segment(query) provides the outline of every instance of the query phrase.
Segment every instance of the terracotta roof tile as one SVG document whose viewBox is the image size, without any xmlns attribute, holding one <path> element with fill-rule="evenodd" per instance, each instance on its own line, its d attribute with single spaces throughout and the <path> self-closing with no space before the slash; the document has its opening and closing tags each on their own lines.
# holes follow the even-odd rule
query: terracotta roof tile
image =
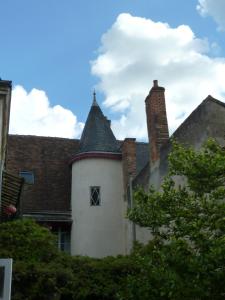
<svg viewBox="0 0 225 300">
<path fill-rule="evenodd" d="M 8 172 L 18 176 L 20 171 L 31 171 L 34 175 L 34 184 L 24 184 L 24 190 L 22 196 L 22 208 L 23 212 L 40 211 L 54 211 L 59 212 L 66 211 L 70 211 L 70 194 L 71 172 L 68 162 L 77 151 L 79 141 L 77 140 L 48 137 L 28 136 L 16 135 L 9 135 L 8 141 L 7 158 L 7 163 L 6 167 Z"/>
</svg>

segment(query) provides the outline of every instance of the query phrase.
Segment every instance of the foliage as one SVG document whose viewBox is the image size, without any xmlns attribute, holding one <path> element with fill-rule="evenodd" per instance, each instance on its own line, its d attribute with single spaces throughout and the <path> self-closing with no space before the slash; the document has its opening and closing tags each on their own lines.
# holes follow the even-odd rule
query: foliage
<svg viewBox="0 0 225 300">
<path fill-rule="evenodd" d="M 133 253 L 129 256 L 108 257 L 103 259 L 95 259 L 87 257 L 73 257 L 57 251 L 55 239 L 49 230 L 38 225 L 34 221 L 25 219 L 0 224 L 0 257 L 13 257 L 13 272 L 12 300 L 35 300 L 39 299 L 64 300 L 146 300 L 189 299 L 193 300 L 224 299 L 225 291 L 224 283 L 225 279 L 225 157 L 225 150 L 210 139 L 204 146 L 202 150 L 197 152 L 190 148 L 184 148 L 177 143 L 173 143 L 173 150 L 169 158 L 170 164 L 169 176 L 165 179 L 161 191 L 157 191 L 151 188 L 148 194 L 139 189 L 135 194 L 135 207 L 127 213 L 130 219 L 141 226 L 148 227 L 152 233 L 152 239 L 147 246 L 136 244 Z"/>
<path fill-rule="evenodd" d="M 64 299 L 68 300 L 72 299 L 81 300 L 111 300 L 116 299 L 120 290 L 126 295 L 126 286 L 127 276 L 139 271 L 129 256 L 108 257 L 103 259 L 95 259 L 87 257 L 72 257 L 57 250 L 54 236 L 45 228 L 40 226 L 31 220 L 24 219 L 0 224 L 0 257 L 13 257 L 13 271 L 12 300 L 45 300 L 49 299 L 53 300 Z"/>
<path fill-rule="evenodd" d="M 225 289 L 223 283 L 225 279 L 225 150 L 218 145 L 214 140 L 209 140 L 200 151 L 196 151 L 191 148 L 185 148 L 174 142 L 172 152 L 169 157 L 170 174 L 164 181 L 161 192 L 151 188 L 148 194 L 142 190 L 138 190 L 135 195 L 135 207 L 128 214 L 129 218 L 140 226 L 148 227 L 152 233 L 152 239 L 147 247 L 138 247 L 134 254 L 134 258 L 142 271 L 140 276 L 131 276 L 129 280 L 130 292 L 129 299 L 224 299 Z"/>
<path fill-rule="evenodd" d="M 43 262 L 47 262 L 53 259 L 58 253 L 56 247 L 56 243 L 55 238 L 46 227 L 40 226 L 31 219 L 25 219 L 23 220 L 17 220 L 0 224 L 0 257 L 2 258 L 13 257 L 14 260 L 23 260 L 32 262 L 38 261 Z"/>
</svg>

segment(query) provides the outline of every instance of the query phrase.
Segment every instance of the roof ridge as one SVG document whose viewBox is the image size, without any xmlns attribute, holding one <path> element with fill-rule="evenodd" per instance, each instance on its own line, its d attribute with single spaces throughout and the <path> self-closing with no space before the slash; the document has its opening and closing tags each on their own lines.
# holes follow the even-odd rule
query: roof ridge
<svg viewBox="0 0 225 300">
<path fill-rule="evenodd" d="M 28 134 L 30 135 L 20 134 L 9 134 L 9 136 L 13 137 L 28 138 L 34 138 L 49 139 L 67 140 L 75 141 L 79 141 L 81 139 L 69 138 L 62 137 L 52 136 L 46 136 L 32 135 Z"/>
<path fill-rule="evenodd" d="M 215 103 L 225 107 L 225 103 L 224 102 L 217 99 L 210 95 L 208 95 L 203 101 L 203 102 L 206 101 L 213 101 Z"/>
</svg>

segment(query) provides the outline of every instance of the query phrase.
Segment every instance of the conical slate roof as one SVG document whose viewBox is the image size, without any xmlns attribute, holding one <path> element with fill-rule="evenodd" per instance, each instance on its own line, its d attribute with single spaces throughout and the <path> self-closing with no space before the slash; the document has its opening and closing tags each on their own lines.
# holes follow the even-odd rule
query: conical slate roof
<svg viewBox="0 0 225 300">
<path fill-rule="evenodd" d="M 95 94 L 94 92 L 94 97 L 92 106 L 89 113 L 81 138 L 78 153 L 91 152 L 102 152 L 119 153 L 119 146 L 117 141 L 110 127 L 110 123 L 107 119 L 103 114 L 96 100 Z"/>
</svg>

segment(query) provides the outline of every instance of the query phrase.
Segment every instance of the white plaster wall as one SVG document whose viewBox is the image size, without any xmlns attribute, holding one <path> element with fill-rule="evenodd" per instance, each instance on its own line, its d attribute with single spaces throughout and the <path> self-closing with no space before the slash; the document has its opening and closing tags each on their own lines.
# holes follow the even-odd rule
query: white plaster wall
<svg viewBox="0 0 225 300">
<path fill-rule="evenodd" d="M 93 257 L 102 257 L 112 255 L 125 254 L 125 230 L 124 226 L 125 220 L 125 215 L 123 191 L 123 180 L 122 165 L 121 161 L 99 158 L 87 158 L 73 163 L 72 168 L 72 214 L 73 222 L 71 236 L 71 255 L 87 255 Z M 90 206 L 90 186 L 101 186 L 101 206 Z"/>
<path fill-rule="evenodd" d="M 150 230 L 146 228 L 138 226 L 138 225 L 135 226 L 136 230 L 136 240 L 141 243 L 143 244 L 147 244 L 152 238 L 152 235 Z"/>
</svg>

